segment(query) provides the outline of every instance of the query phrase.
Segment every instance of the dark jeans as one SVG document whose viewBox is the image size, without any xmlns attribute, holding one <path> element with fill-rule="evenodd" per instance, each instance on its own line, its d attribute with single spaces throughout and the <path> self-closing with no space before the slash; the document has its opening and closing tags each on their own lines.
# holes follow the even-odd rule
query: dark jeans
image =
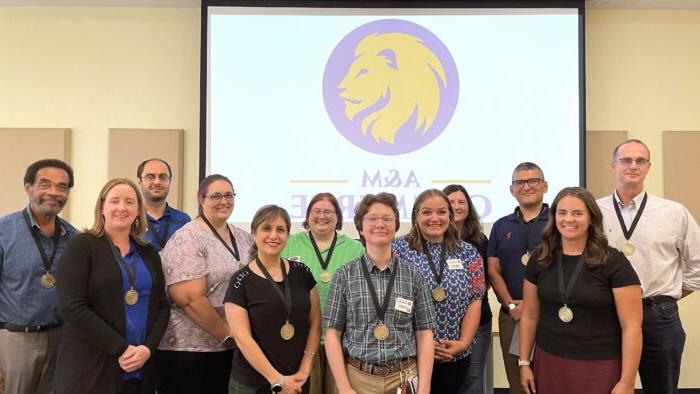
<svg viewBox="0 0 700 394">
<path fill-rule="evenodd" d="M 678 385 L 682 354 L 686 337 L 679 317 L 678 306 L 674 301 L 665 303 L 649 305 L 643 305 L 643 346 L 639 372 L 644 394 L 669 394 L 678 393 Z"/>
<path fill-rule="evenodd" d="M 155 356 L 157 373 L 156 382 L 156 389 L 159 394 L 188 394 L 192 393 L 205 394 L 228 394 L 228 383 L 232 364 L 233 350 L 228 350 L 220 352 L 201 352 L 167 351 L 159 350 Z"/>
<path fill-rule="evenodd" d="M 491 346 L 492 330 L 492 323 L 489 322 L 478 327 L 475 337 L 475 343 L 471 346 L 470 362 L 468 367 L 468 371 L 458 391 L 459 394 L 483 394 L 484 390 L 486 367 L 486 360 L 488 352 Z"/>
<path fill-rule="evenodd" d="M 122 384 L 122 388 L 119 394 L 142 394 L 142 380 L 135 378 L 133 379 L 123 380 Z"/>
<path fill-rule="evenodd" d="M 470 356 L 467 357 L 455 362 L 439 363 L 434 363 L 431 381 L 431 393 L 457 393 L 459 388 L 463 381 L 470 363 Z"/>
</svg>

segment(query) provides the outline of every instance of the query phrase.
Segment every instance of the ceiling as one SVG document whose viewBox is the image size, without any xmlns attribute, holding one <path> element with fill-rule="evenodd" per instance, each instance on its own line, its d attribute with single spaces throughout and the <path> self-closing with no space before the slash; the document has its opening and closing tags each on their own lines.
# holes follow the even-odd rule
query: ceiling
<svg viewBox="0 0 700 394">
<path fill-rule="evenodd" d="M 190 7 L 199 8 L 201 5 L 201 0 L 0 0 L 0 6 L 55 6 L 104 7 Z M 597 9 L 642 9 L 665 10 L 700 10 L 700 0 L 585 0 L 586 8 Z"/>
</svg>

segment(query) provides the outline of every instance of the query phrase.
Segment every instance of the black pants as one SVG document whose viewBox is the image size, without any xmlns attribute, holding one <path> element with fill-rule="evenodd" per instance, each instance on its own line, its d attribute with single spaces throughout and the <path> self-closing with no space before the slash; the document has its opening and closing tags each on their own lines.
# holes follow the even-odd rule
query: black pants
<svg viewBox="0 0 700 394">
<path fill-rule="evenodd" d="M 135 378 L 131 379 L 123 380 L 122 384 L 122 388 L 119 392 L 119 394 L 141 394 L 142 390 L 142 380 Z"/>
<path fill-rule="evenodd" d="M 156 368 L 156 389 L 159 394 L 199 393 L 204 394 L 228 394 L 228 383 L 231 371 L 233 350 L 219 352 L 195 352 L 173 351 L 158 351 L 155 356 Z"/>
<path fill-rule="evenodd" d="M 436 393 L 457 393 L 469 369 L 470 357 L 466 357 L 456 362 L 438 363 L 434 363 L 431 381 L 431 392 Z"/>
</svg>

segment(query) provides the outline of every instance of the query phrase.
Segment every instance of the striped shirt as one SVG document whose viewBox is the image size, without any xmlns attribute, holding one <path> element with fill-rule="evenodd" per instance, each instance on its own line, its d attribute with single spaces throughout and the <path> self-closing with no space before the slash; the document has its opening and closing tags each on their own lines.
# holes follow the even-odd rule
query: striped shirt
<svg viewBox="0 0 700 394">
<path fill-rule="evenodd" d="M 413 264 L 402 261 L 394 257 L 387 268 L 381 271 L 377 269 L 370 258 L 365 254 L 365 261 L 381 306 L 393 270 L 398 270 L 386 312 L 384 322 L 389 327 L 389 338 L 380 342 L 373 336 L 373 330 L 379 321 L 368 285 L 361 268 L 362 260 L 357 258 L 345 264 L 336 271 L 329 291 L 323 317 L 323 327 L 334 328 L 342 333 L 342 343 L 345 354 L 369 363 L 383 364 L 408 357 L 416 356 L 416 331 L 425 330 L 433 330 L 435 326 L 435 314 L 429 290 L 419 271 Z M 398 297 L 412 302 L 410 313 L 404 312 L 395 308 Z"/>
</svg>

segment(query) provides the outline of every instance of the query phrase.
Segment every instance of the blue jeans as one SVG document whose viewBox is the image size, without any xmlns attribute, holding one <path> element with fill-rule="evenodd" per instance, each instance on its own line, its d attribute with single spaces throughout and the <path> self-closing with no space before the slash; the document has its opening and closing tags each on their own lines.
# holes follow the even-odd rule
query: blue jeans
<svg viewBox="0 0 700 394">
<path fill-rule="evenodd" d="M 485 367 L 487 354 L 491 345 L 492 329 L 492 323 L 490 322 L 480 326 L 477 330 L 475 337 L 475 342 L 471 348 L 470 362 L 468 367 L 468 371 L 458 391 L 459 394 L 484 394 L 484 389 L 486 368 Z"/>
<path fill-rule="evenodd" d="M 678 307 L 675 302 L 663 303 L 643 306 L 643 345 L 639 373 L 641 380 L 644 394 L 670 394 L 677 393 L 681 362 L 681 358 L 686 338 L 679 316 Z"/>
</svg>

